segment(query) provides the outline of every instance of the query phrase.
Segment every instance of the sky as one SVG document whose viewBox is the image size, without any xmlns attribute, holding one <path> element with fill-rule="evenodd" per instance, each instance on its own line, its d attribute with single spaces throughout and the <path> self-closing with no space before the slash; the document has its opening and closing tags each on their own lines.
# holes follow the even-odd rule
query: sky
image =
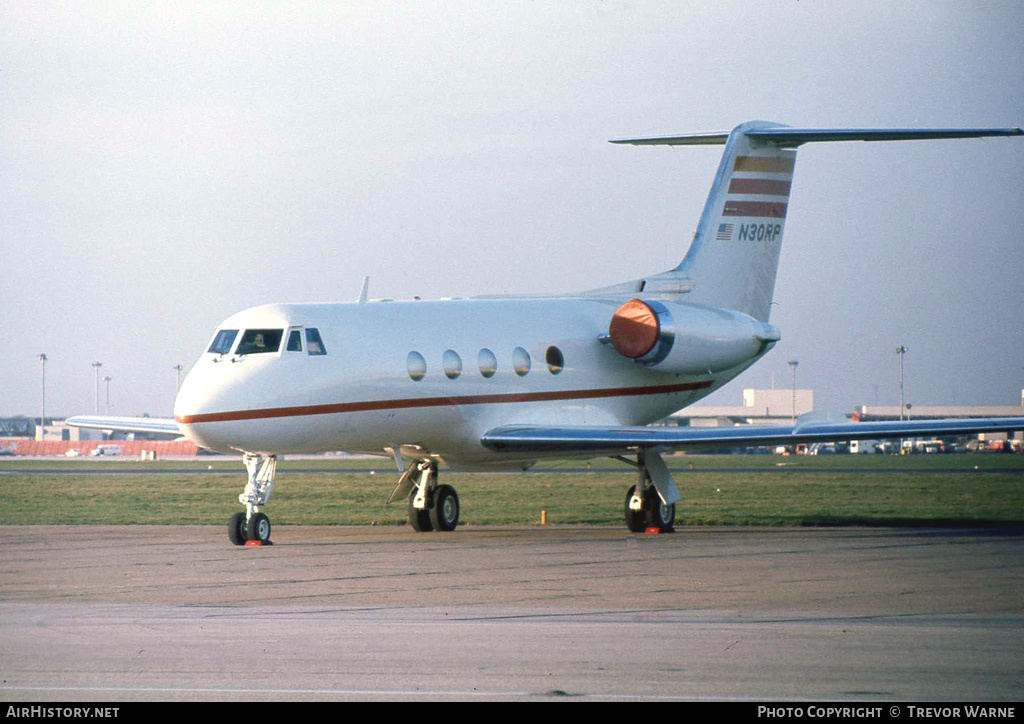
<svg viewBox="0 0 1024 724">
<path fill-rule="evenodd" d="M 46 353 L 46 415 L 92 413 L 95 403 L 94 360 L 110 378 L 110 413 L 171 415 L 177 364 L 190 368 L 224 317 L 267 301 L 354 301 L 367 274 L 371 296 L 396 298 L 580 292 L 676 267 L 688 247 L 720 158 L 722 147 L 636 147 L 607 144 L 607 139 L 724 130 L 754 118 L 803 127 L 1003 127 L 1024 125 L 1024 2 L 761 0 L 757 2 L 525 2 L 49 2 L 0 0 L 0 416 L 40 414 L 40 353 Z M 739 405 L 744 387 L 791 387 L 789 360 L 799 360 L 797 386 L 814 388 L 816 407 L 833 412 L 898 401 L 898 345 L 906 345 L 906 400 L 916 404 L 1020 404 L 1024 378 L 1024 138 L 812 145 L 799 149 L 772 317 L 783 339 L 766 358 L 706 402 Z"/>
</svg>

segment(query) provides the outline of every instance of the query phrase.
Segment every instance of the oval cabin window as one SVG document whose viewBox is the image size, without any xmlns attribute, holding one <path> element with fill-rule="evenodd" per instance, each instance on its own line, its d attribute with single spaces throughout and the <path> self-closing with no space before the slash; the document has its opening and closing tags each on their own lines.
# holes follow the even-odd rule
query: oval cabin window
<svg viewBox="0 0 1024 724">
<path fill-rule="evenodd" d="M 459 355 L 454 351 L 450 349 L 444 352 L 443 359 L 443 366 L 446 376 L 450 379 L 455 379 L 460 376 L 462 369 L 462 361 Z"/>
<path fill-rule="evenodd" d="M 497 360 L 494 354 L 488 349 L 485 348 L 480 350 L 478 357 L 478 363 L 481 375 L 486 378 L 492 378 L 497 370 Z"/>
<path fill-rule="evenodd" d="M 426 371 L 426 362 L 424 357 L 416 351 L 411 351 L 407 357 L 407 368 L 410 378 L 415 381 L 420 381 L 425 377 Z"/>
<path fill-rule="evenodd" d="M 550 373 L 558 375 L 564 368 L 564 358 L 560 349 L 555 346 L 551 346 L 547 348 L 546 355 L 546 360 Z"/>
<path fill-rule="evenodd" d="M 516 347 L 513 353 L 513 368 L 516 374 L 521 377 L 525 376 L 530 371 L 531 365 L 531 359 L 529 354 L 523 347 Z"/>
</svg>

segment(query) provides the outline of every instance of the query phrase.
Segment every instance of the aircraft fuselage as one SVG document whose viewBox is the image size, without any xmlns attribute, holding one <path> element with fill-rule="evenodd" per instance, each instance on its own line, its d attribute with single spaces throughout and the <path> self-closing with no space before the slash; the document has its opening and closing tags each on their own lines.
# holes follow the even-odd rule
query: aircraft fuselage
<svg viewBox="0 0 1024 724">
<path fill-rule="evenodd" d="M 643 367 L 599 342 L 622 298 L 524 298 L 320 304 L 276 304 L 250 308 L 227 319 L 217 330 L 237 330 L 236 343 L 229 353 L 205 352 L 185 379 L 175 405 L 175 416 L 191 440 L 218 451 L 270 455 L 338 450 L 380 453 L 384 447 L 415 446 L 454 465 L 522 464 L 478 444 L 483 432 L 502 425 L 534 423 L 615 426 L 648 424 L 707 395 L 747 368 L 763 351 L 732 367 L 699 374 L 674 374 Z M 241 354 L 238 342 L 247 330 L 281 330 L 277 351 Z M 310 328 L 318 331 L 327 354 L 310 354 L 303 331 Z M 692 308 L 705 336 L 716 335 L 708 308 Z M 301 343 L 288 350 L 288 340 L 297 330 Z"/>
</svg>

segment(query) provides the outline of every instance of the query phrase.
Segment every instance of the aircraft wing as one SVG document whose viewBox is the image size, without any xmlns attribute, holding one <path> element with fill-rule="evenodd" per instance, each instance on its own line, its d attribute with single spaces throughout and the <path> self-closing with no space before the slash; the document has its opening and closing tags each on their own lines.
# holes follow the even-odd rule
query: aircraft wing
<svg viewBox="0 0 1024 724">
<path fill-rule="evenodd" d="M 947 419 L 893 422 L 858 422 L 832 423 L 811 421 L 794 425 L 747 425 L 711 428 L 652 427 L 545 426 L 513 425 L 494 428 L 481 437 L 482 444 L 491 450 L 515 453 L 547 454 L 566 453 L 592 453 L 596 455 L 613 455 L 625 453 L 637 448 L 647 449 L 652 448 L 682 450 L 737 447 L 772 446 L 865 439 L 886 439 L 931 436 L 947 436 L 1024 430 L 1024 417 L 1009 418 Z"/>
<path fill-rule="evenodd" d="M 130 432 L 162 433 L 167 434 L 184 435 L 175 419 L 171 418 L 94 416 L 74 416 L 66 420 L 67 425 L 74 427 Z"/>
</svg>

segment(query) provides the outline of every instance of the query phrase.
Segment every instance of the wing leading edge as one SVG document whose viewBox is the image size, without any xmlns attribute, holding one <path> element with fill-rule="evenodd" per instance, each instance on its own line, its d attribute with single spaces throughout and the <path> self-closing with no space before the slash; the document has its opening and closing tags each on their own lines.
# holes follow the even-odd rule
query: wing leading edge
<svg viewBox="0 0 1024 724">
<path fill-rule="evenodd" d="M 886 439 L 916 437 L 928 435 L 947 436 L 1024 430 L 1024 417 L 976 419 L 948 419 L 898 422 L 807 423 L 784 426 L 742 426 L 722 428 L 605 427 L 584 426 L 564 427 L 513 425 L 494 428 L 483 435 L 480 442 L 489 449 L 501 452 L 547 454 L 567 453 L 622 454 L 635 449 L 667 449 L 678 450 L 787 445 L 867 439 Z"/>
</svg>

